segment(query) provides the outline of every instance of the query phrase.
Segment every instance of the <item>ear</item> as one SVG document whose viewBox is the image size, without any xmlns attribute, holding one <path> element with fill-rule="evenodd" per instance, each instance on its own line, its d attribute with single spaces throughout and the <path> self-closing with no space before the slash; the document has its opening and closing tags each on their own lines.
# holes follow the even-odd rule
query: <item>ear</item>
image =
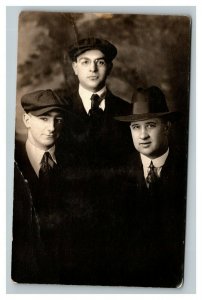
<svg viewBox="0 0 202 300">
<path fill-rule="evenodd" d="M 23 115 L 23 121 L 26 127 L 26 128 L 30 128 L 30 120 L 31 116 L 29 114 L 25 113 Z"/>
<path fill-rule="evenodd" d="M 165 124 L 164 131 L 165 129 L 165 134 L 168 135 L 171 127 L 171 122 L 170 121 L 166 121 Z"/>
<path fill-rule="evenodd" d="M 77 62 L 74 61 L 72 64 L 72 67 L 74 71 L 75 75 L 78 75 L 77 70 Z"/>
</svg>

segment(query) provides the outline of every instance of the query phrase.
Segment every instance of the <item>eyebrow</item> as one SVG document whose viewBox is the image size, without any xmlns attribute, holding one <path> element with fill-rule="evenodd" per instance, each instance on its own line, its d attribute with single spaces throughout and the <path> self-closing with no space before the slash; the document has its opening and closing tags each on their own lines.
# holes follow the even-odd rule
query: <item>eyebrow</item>
<svg viewBox="0 0 202 300">
<path fill-rule="evenodd" d="M 83 56 L 85 57 L 81 57 L 80 56 L 79 61 L 83 59 L 92 60 L 91 58 L 87 57 Z M 94 60 L 94 61 L 98 60 L 103 59 L 105 60 L 105 56 L 101 56 L 103 57 L 99 57 L 95 59 Z"/>
</svg>

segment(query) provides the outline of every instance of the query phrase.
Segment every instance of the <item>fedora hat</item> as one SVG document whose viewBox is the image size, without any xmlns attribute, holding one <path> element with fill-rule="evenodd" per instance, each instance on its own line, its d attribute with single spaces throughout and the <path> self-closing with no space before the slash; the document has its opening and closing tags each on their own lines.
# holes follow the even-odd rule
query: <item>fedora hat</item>
<svg viewBox="0 0 202 300">
<path fill-rule="evenodd" d="M 137 121 L 146 120 L 151 118 L 162 117 L 166 118 L 172 122 L 178 120 L 181 115 L 181 113 L 177 111 L 169 111 L 166 101 L 164 93 L 159 88 L 155 86 L 151 86 L 151 87 L 144 89 L 142 88 L 138 88 L 136 93 L 133 94 L 132 100 L 133 106 L 132 110 L 132 114 L 123 116 L 119 116 L 115 117 L 115 119 L 120 121 L 127 122 L 132 122 Z"/>
<path fill-rule="evenodd" d="M 21 101 L 22 106 L 26 113 L 31 113 L 36 116 L 39 116 L 44 114 L 50 111 L 55 110 L 66 111 L 66 107 L 63 102 L 61 98 L 53 91 L 50 89 L 46 89 L 48 90 L 38 90 L 33 92 L 27 93 L 22 96 Z"/>
<path fill-rule="evenodd" d="M 115 46 L 108 41 L 100 38 L 93 37 L 90 37 L 86 38 L 79 40 L 75 43 L 69 47 L 68 52 L 69 56 L 72 61 L 75 61 L 78 56 L 87 51 L 96 49 L 101 51 L 105 56 L 106 60 L 110 62 L 111 61 L 114 59 L 117 54 L 117 50 Z"/>
</svg>

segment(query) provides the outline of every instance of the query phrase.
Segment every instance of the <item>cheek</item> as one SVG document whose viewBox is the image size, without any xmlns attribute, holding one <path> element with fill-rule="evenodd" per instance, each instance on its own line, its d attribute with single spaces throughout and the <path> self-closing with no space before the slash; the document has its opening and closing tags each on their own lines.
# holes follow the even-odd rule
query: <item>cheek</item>
<svg viewBox="0 0 202 300">
<path fill-rule="evenodd" d="M 153 138 L 154 144 L 158 144 L 157 145 L 161 144 L 164 139 L 164 134 L 161 130 L 161 132 L 155 132 L 155 135 L 154 133 Z"/>
<path fill-rule="evenodd" d="M 36 123 L 35 125 L 31 127 L 32 136 L 33 135 L 37 137 L 39 137 L 41 134 L 43 130 L 43 127 L 45 127 L 40 124 Z"/>
<path fill-rule="evenodd" d="M 99 71 L 101 76 L 104 78 L 109 74 L 107 71 L 107 69 L 100 69 Z"/>
<path fill-rule="evenodd" d="M 133 131 L 131 132 L 132 136 L 133 142 L 135 146 L 138 144 L 137 141 L 137 133 L 136 133 Z"/>
<path fill-rule="evenodd" d="M 57 124 L 56 126 L 55 124 L 55 129 L 57 133 L 60 133 L 61 129 L 62 131 L 63 125 L 64 124 Z"/>
</svg>

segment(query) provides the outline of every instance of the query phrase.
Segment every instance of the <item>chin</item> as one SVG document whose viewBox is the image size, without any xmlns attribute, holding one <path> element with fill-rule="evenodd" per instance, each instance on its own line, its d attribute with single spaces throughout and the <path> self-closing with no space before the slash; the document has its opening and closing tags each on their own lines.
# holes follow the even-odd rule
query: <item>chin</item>
<svg viewBox="0 0 202 300">
<path fill-rule="evenodd" d="M 53 143 L 45 143 L 44 142 L 43 147 L 47 148 L 47 149 L 52 147 L 55 143 L 56 142 L 51 142 Z"/>
</svg>

